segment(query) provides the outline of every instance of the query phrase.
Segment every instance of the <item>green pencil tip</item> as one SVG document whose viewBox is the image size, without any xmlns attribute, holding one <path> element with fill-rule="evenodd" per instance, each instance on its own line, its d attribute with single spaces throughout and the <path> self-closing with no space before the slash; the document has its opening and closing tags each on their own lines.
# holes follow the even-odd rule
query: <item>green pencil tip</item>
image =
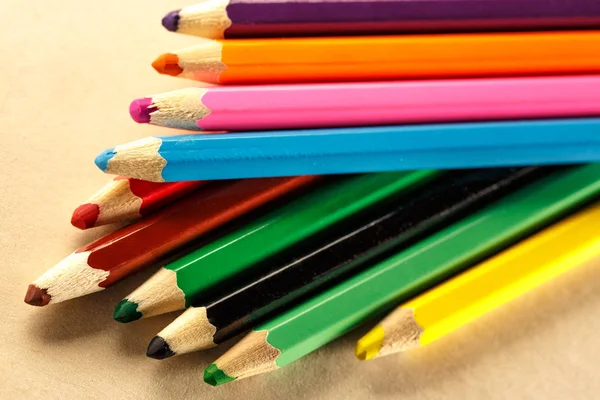
<svg viewBox="0 0 600 400">
<path fill-rule="evenodd" d="M 205 369 L 204 374 L 204 381 L 209 384 L 213 386 L 218 386 L 235 380 L 236 378 L 231 377 L 226 374 L 213 363 Z"/>
<path fill-rule="evenodd" d="M 114 311 L 113 318 L 117 321 L 122 323 L 126 323 L 134 321 L 142 318 L 143 314 L 137 311 L 138 304 L 124 299 L 116 306 Z"/>
</svg>

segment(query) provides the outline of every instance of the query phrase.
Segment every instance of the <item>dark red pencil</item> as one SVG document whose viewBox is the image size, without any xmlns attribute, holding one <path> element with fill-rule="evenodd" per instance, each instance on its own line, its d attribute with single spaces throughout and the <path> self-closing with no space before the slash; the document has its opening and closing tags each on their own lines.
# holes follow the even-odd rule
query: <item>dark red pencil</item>
<svg viewBox="0 0 600 400">
<path fill-rule="evenodd" d="M 186 244 L 202 235 L 259 207 L 295 190 L 306 187 L 319 178 L 306 176 L 305 177 L 273 178 L 235 181 L 209 184 L 195 193 L 148 217 L 114 232 L 77 250 L 30 284 L 25 297 L 25 303 L 36 306 L 44 306 L 99 291 L 142 268 L 184 249 Z"/>
</svg>

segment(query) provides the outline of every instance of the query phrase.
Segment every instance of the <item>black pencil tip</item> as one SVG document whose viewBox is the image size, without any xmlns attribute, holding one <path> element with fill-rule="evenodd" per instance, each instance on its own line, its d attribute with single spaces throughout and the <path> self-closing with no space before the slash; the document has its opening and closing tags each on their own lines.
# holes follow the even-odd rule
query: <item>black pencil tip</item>
<svg viewBox="0 0 600 400">
<path fill-rule="evenodd" d="M 168 344 L 164 339 L 159 336 L 155 336 L 151 341 L 148 346 L 146 355 L 151 358 L 158 359 L 160 360 L 174 356 L 175 354 L 170 348 Z"/>
</svg>

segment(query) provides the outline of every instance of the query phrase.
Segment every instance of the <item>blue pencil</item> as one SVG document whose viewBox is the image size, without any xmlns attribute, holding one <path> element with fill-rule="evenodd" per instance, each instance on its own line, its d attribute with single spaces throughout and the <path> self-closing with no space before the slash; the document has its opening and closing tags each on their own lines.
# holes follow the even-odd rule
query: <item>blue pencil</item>
<svg viewBox="0 0 600 400">
<path fill-rule="evenodd" d="M 158 182 L 327 174 L 358 173 L 403 170 L 471 168 L 600 162 L 600 118 L 524 121 L 398 126 L 255 132 L 232 134 L 152 137 L 121 145 L 103 152 L 95 159 L 98 167 L 108 173 Z"/>
</svg>

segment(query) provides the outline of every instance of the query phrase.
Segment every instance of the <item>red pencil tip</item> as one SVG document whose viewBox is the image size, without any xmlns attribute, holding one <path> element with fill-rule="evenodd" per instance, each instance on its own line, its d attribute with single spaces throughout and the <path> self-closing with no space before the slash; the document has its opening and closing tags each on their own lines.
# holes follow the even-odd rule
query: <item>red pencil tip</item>
<svg viewBox="0 0 600 400">
<path fill-rule="evenodd" d="M 30 284 L 27 290 L 24 301 L 28 304 L 34 306 L 44 306 L 50 303 L 51 297 L 48 293 L 46 289 L 41 289 L 35 285 Z"/>
<path fill-rule="evenodd" d="M 166 53 L 159 56 L 152 64 L 154 69 L 161 74 L 164 74 L 172 76 L 178 76 L 184 70 L 178 65 L 179 59 L 177 55 L 170 53 Z"/>
<path fill-rule="evenodd" d="M 99 205 L 87 203 L 80 206 L 75 209 L 72 216 L 71 220 L 71 224 L 76 227 L 83 230 L 94 227 L 96 222 L 99 215 Z"/>
</svg>

